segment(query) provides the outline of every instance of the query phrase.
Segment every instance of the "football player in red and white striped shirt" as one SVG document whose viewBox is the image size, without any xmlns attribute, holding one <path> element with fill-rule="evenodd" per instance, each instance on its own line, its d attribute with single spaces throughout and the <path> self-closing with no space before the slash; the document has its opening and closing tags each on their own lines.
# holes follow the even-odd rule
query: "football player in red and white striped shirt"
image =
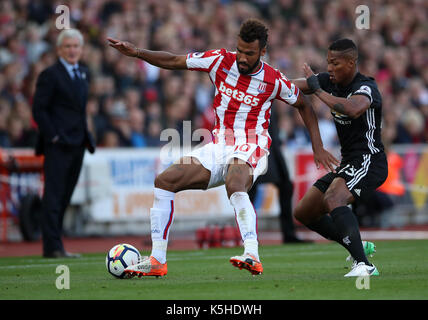
<svg viewBox="0 0 428 320">
<path fill-rule="evenodd" d="M 190 189 L 206 189 L 225 184 L 228 196 L 233 207 L 244 245 L 244 254 L 229 259 L 234 266 L 247 269 L 253 274 L 261 274 L 263 270 L 258 253 L 257 228 L 257 220 L 256 213 L 247 193 L 258 176 L 265 172 L 271 139 L 268 133 L 271 105 L 274 98 L 283 101 L 297 108 L 309 131 L 317 167 L 321 165 L 334 172 L 333 166 L 338 164 L 337 160 L 323 148 L 315 113 L 305 97 L 279 70 L 275 69 L 260 59 L 265 55 L 268 35 L 264 24 L 254 19 L 249 19 L 242 24 L 238 37 L 236 53 L 223 49 L 211 50 L 206 52 L 177 55 L 167 52 L 145 50 L 137 48 L 129 42 L 108 38 L 111 46 L 127 56 L 136 57 L 161 68 L 201 71 L 207 73 L 216 89 L 213 103 L 216 119 L 213 135 L 213 141 L 185 156 L 156 177 L 154 192 L 154 204 L 150 211 L 151 221 L 152 251 L 151 256 L 127 270 L 131 276 L 162 275 L 167 273 L 166 254 L 169 230 L 174 217 L 174 197 L 177 192 Z"/>
</svg>

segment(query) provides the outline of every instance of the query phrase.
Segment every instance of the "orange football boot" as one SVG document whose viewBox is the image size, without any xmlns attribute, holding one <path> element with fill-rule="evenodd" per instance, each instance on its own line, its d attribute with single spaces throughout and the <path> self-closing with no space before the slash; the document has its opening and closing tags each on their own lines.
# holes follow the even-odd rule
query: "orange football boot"
<svg viewBox="0 0 428 320">
<path fill-rule="evenodd" d="M 164 276 L 167 274 L 167 263 L 161 264 L 157 259 L 152 256 L 148 257 L 143 257 L 139 263 L 129 266 L 123 271 L 130 277 L 139 276 L 137 277 L 148 276 L 157 276 L 155 277 Z"/>
<path fill-rule="evenodd" d="M 230 261 L 233 266 L 238 268 L 241 269 L 239 270 L 244 269 L 248 270 L 251 274 L 255 275 L 259 275 L 263 273 L 263 270 L 262 263 L 256 259 L 253 255 L 246 253 L 242 256 L 235 256 L 230 258 Z"/>
</svg>

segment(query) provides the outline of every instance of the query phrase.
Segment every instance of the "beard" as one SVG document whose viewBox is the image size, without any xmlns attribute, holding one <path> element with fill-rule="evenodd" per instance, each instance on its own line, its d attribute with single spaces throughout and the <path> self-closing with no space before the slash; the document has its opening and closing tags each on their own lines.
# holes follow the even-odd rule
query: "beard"
<svg viewBox="0 0 428 320">
<path fill-rule="evenodd" d="M 247 75 L 253 73 L 259 64 L 260 62 L 260 56 L 255 63 L 251 66 L 245 63 L 241 63 L 244 65 L 248 67 L 248 69 L 247 70 L 243 70 L 240 68 L 240 64 L 237 62 L 238 69 L 239 73 L 243 75 Z"/>
</svg>

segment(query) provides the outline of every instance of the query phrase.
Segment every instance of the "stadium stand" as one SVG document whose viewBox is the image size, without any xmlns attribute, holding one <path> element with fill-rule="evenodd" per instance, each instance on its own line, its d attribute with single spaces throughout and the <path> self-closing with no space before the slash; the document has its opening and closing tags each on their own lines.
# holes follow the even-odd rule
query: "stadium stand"
<svg viewBox="0 0 428 320">
<path fill-rule="evenodd" d="M 261 1 L 179 1 L 151 0 L 147 1 L 91 0 L 64 2 L 70 9 L 71 26 L 84 32 L 86 43 L 83 61 L 90 67 L 92 79 L 91 96 L 88 106 L 88 119 L 100 147 L 139 147 L 160 145 L 159 134 L 163 128 L 181 128 L 183 120 L 192 120 L 193 128 L 204 127 L 210 128 L 211 122 L 210 98 L 213 93 L 211 85 L 202 74 L 161 70 L 142 62 L 128 58 L 107 47 L 106 36 L 126 39 L 144 48 L 184 53 L 224 47 L 232 51 L 240 23 L 248 16 L 260 17 L 270 26 L 268 60 L 290 78 L 302 76 L 301 65 L 307 60 L 315 71 L 326 70 L 325 51 L 331 40 L 346 36 L 353 39 L 360 46 L 360 72 L 376 78 L 384 99 L 384 127 L 394 127 L 393 143 L 428 143 L 428 77 L 426 25 L 428 4 L 424 1 L 373 1 L 370 5 L 370 31 L 355 29 L 357 1 L 299 1 L 295 0 Z M 56 29 L 55 1 L 20 1 L 4 0 L 0 5 L 0 147 L 30 147 L 34 145 L 35 125 L 31 118 L 31 104 L 36 80 L 40 71 L 56 59 L 54 39 L 60 30 Z M 292 108 L 282 108 L 280 124 L 283 143 L 288 149 L 309 144 L 307 135 L 301 129 L 302 124 Z M 320 100 L 314 100 L 326 146 L 338 145 L 328 109 L 322 106 Z"/>
</svg>

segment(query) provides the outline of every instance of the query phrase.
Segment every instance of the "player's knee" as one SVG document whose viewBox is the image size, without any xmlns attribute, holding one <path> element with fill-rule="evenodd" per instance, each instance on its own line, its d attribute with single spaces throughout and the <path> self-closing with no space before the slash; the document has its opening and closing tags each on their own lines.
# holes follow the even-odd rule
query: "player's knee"
<svg viewBox="0 0 428 320">
<path fill-rule="evenodd" d="M 295 219 L 301 223 L 303 223 L 302 219 L 302 215 L 300 211 L 299 211 L 297 207 L 293 212 L 293 215 Z"/>
<path fill-rule="evenodd" d="M 245 183 L 241 183 L 240 181 L 227 181 L 225 185 L 228 197 L 229 199 L 230 197 L 230 196 L 236 192 L 247 192 L 245 185 Z"/>
<path fill-rule="evenodd" d="M 248 192 L 252 185 L 253 180 L 252 177 L 252 172 L 250 167 L 246 164 L 242 165 L 230 166 L 225 180 L 225 186 L 229 199 L 231 195 L 236 192 Z"/>
<path fill-rule="evenodd" d="M 328 212 L 330 212 L 334 209 L 338 207 L 347 205 L 347 204 L 346 200 L 344 200 L 340 193 L 331 190 L 327 190 L 327 191 L 324 196 L 324 200 L 325 206 L 328 210 Z"/>
<path fill-rule="evenodd" d="M 303 210 L 301 206 L 297 205 L 293 212 L 293 215 L 297 221 L 298 221 L 304 225 L 306 225 L 310 223 L 305 212 L 305 210 Z"/>
</svg>

